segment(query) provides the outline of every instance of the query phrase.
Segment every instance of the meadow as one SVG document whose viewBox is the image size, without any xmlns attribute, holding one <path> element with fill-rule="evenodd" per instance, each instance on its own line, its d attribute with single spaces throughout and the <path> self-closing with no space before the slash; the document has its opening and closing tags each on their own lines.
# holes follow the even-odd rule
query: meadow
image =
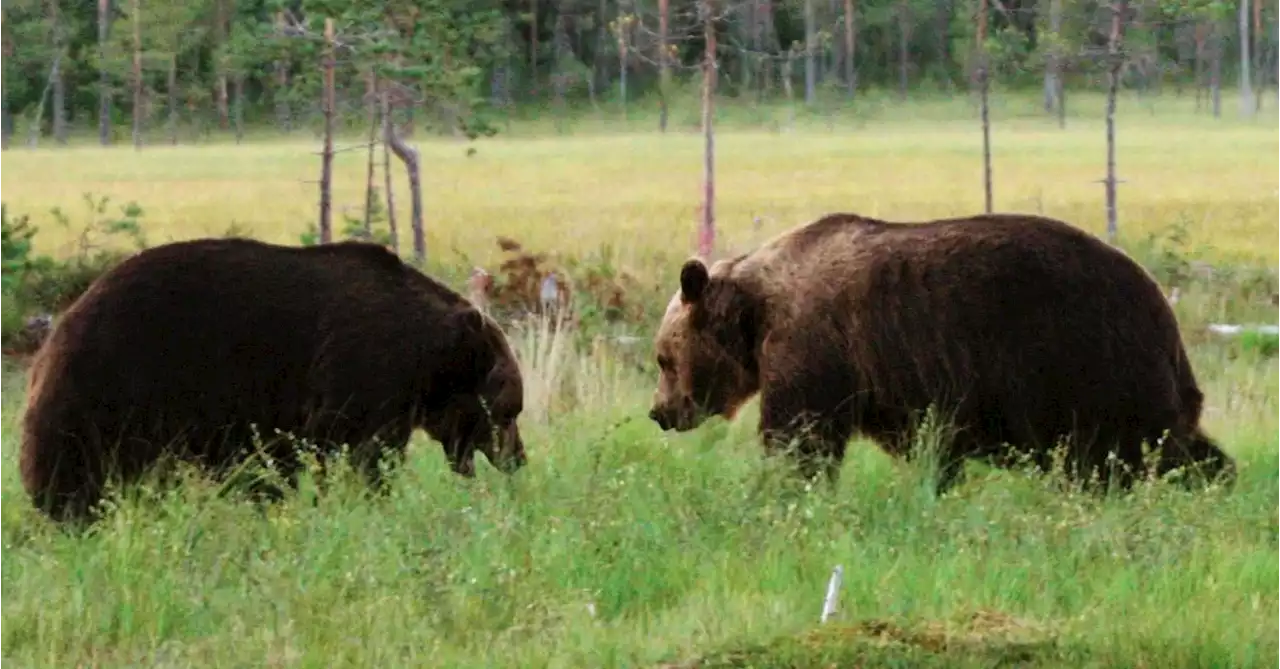
<svg viewBox="0 0 1280 669">
<path fill-rule="evenodd" d="M 21 365 L 6 361 L 0 383 L 0 536 L 0 632 L 6 666 L 47 667 L 823 667 L 828 666 L 1271 667 L 1279 661 L 1280 378 L 1275 359 L 1203 333 L 1210 321 L 1275 322 L 1275 306 L 1231 293 L 1232 284 L 1188 284 L 1177 309 L 1206 398 L 1204 425 L 1241 467 L 1236 486 L 1191 493 L 1160 482 L 1143 483 L 1129 496 L 1086 496 L 1052 476 L 971 467 L 969 481 L 948 495 L 935 497 L 925 469 L 890 460 L 868 442 L 852 446 L 838 486 L 796 492 L 760 453 L 753 404 L 731 424 L 718 419 L 687 435 L 662 434 L 645 416 L 656 377 L 643 349 L 653 323 L 626 324 L 641 344 L 581 347 L 543 322 L 511 327 L 528 381 L 522 426 L 531 463 L 510 480 L 485 464 L 471 482 L 451 476 L 438 445 L 419 435 L 389 497 L 370 498 L 347 476 L 323 496 L 307 481 L 296 495 L 263 510 L 197 476 L 176 490 L 133 489 L 97 528 L 78 536 L 54 528 L 32 509 L 18 479 L 16 462 L 24 380 Z M 701 138 L 678 115 L 673 133 L 586 118 L 559 134 L 542 122 L 525 123 L 474 145 L 421 137 L 429 265 L 457 287 L 471 265 L 493 266 L 498 235 L 565 257 L 603 256 L 636 277 L 653 314 L 675 288 L 679 262 L 691 252 L 701 193 Z M 800 118 L 794 130 L 728 108 L 717 144 L 719 252 L 742 251 L 793 225 L 838 209 L 899 220 L 975 213 L 982 209 L 981 138 L 967 101 L 897 106 L 884 101 L 854 115 Z M 74 254 L 87 192 L 142 206 L 141 225 L 150 243 L 235 232 L 295 244 L 317 216 L 318 141 L 254 136 L 243 144 L 9 150 L 2 157 L 5 208 L 34 218 L 38 252 Z M 1120 117 L 1121 243 L 1143 258 L 1270 268 L 1280 259 L 1276 112 L 1248 121 L 1198 115 L 1171 98 L 1154 106 L 1126 100 Z M 1101 119 L 1091 111 L 1073 117 L 1065 130 L 1034 112 L 1034 101 L 1001 100 L 993 136 L 996 210 L 1047 213 L 1102 235 L 1105 153 Z M 357 213 L 364 191 L 364 153 L 347 150 L 336 159 L 335 207 Z M 841 564 L 845 579 L 835 620 L 818 625 L 827 578 Z M 402 249 L 408 247 L 406 188 L 398 179 Z M 1100 100 L 1081 94 L 1075 109 L 1101 109 Z M 56 205 L 73 223 L 64 227 L 47 213 Z"/>
</svg>

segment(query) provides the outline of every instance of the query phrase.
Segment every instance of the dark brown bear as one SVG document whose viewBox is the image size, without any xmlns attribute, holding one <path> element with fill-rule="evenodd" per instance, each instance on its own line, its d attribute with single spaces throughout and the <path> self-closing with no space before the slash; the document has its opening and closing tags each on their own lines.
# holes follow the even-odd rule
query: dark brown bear
<svg viewBox="0 0 1280 669">
<path fill-rule="evenodd" d="M 662 429 L 691 430 L 713 414 L 729 418 L 755 394 L 761 392 L 761 432 L 768 452 L 793 447 L 803 474 L 811 478 L 824 469 L 833 481 L 851 435 L 862 434 L 880 443 L 888 452 L 906 457 L 923 415 L 931 405 L 951 422 L 952 440 L 940 459 L 939 492 L 955 484 L 966 456 L 997 461 L 1020 450 L 1046 469 L 1059 438 L 1073 436 L 1065 464 L 1076 477 L 1096 467 L 1105 481 L 1113 470 L 1102 466 L 1113 449 L 1120 461 L 1141 472 L 1143 439 L 1153 448 L 1166 429 L 1170 432 L 1158 471 L 1195 462 L 1205 474 L 1234 473 L 1234 462 L 1199 430 L 1202 397 L 1171 310 L 1155 281 L 1128 256 L 1086 233 L 1058 220 L 1026 215 L 987 215 L 910 224 L 881 221 L 852 214 L 833 214 L 780 235 L 755 251 L 707 267 L 696 258 L 683 264 L 679 291 L 669 305 L 655 341 L 661 377 L 650 416 Z"/>
<path fill-rule="evenodd" d="M 22 480 L 35 505 L 56 519 L 83 519 L 100 498 L 108 477 L 132 481 L 162 456 L 173 456 L 218 470 L 244 461 L 255 431 L 267 445 L 267 453 L 290 477 L 297 473 L 296 445 L 276 436 L 278 430 L 321 446 L 321 453 L 345 443 L 372 483 L 380 483 L 377 462 L 385 451 L 400 460 L 415 427 L 441 442 L 454 472 L 471 477 L 477 448 L 503 471 L 513 472 L 526 462 L 516 419 L 522 410 L 522 374 L 500 327 L 454 291 L 410 267 L 381 245 L 351 242 L 296 248 L 243 239 L 206 239 L 164 245 L 141 252 L 104 274 L 60 317 L 30 369 L 20 462 Z"/>
</svg>

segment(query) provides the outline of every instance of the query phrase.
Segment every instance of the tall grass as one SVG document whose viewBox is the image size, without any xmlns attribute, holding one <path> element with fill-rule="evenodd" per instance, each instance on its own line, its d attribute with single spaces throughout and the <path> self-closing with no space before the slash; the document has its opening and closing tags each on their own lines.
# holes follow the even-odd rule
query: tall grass
<svg viewBox="0 0 1280 669">
<path fill-rule="evenodd" d="M 967 482 L 945 497 L 934 496 L 926 468 L 892 460 L 867 443 L 853 444 L 837 487 L 797 490 L 759 448 L 754 405 L 732 424 L 716 419 L 690 434 L 663 434 L 645 417 L 654 377 L 614 340 L 602 336 L 579 346 L 561 322 L 535 318 L 509 328 L 526 380 L 525 434 L 530 465 L 510 479 L 484 464 L 473 481 L 451 475 L 438 445 L 420 435 L 387 497 L 368 496 L 358 478 L 342 468 L 323 496 L 309 479 L 280 504 L 258 507 L 198 476 L 171 490 L 134 487 L 99 526 L 80 536 L 54 528 L 29 506 L 16 472 L 24 372 L 7 364 L 0 379 L 0 576 L 3 661 L 16 667 L 400 667 L 886 666 L 1269 667 L 1280 661 L 1278 540 L 1280 399 L 1275 359 L 1204 337 L 1194 325 L 1241 308 L 1210 289 L 1191 291 L 1178 306 L 1206 397 L 1205 427 L 1240 464 L 1236 487 L 1191 493 L 1163 484 L 1145 484 L 1126 497 L 1076 494 L 1056 478 L 973 466 Z M 531 246 L 581 253 L 611 241 L 665 300 L 695 202 L 696 143 L 678 136 L 491 141 L 471 160 L 447 144 L 427 145 L 433 249 L 483 262 L 493 235 L 508 234 Z M 728 244 L 740 245 L 826 210 L 850 209 L 899 218 L 975 211 L 980 205 L 975 132 L 920 122 L 838 135 L 796 133 L 786 138 L 727 133 L 721 208 Z M 236 218 L 258 236 L 289 242 L 311 217 L 311 158 L 300 143 L 257 146 L 6 154 L 5 204 L 32 213 L 88 190 L 142 202 L 151 241 L 218 232 Z M 1194 238 L 1227 254 L 1275 262 L 1275 130 L 1184 121 L 1180 131 L 1144 129 L 1135 122 L 1123 149 L 1122 229 L 1143 233 L 1184 217 Z M 1021 128 L 997 135 L 997 201 L 1002 208 L 1036 208 L 1100 231 L 1097 144 L 1085 131 Z M 827 578 L 835 563 L 846 570 L 839 613 L 825 634 L 813 637 Z M 342 162 L 339 202 L 358 202 L 358 169 Z M 36 240 L 50 251 L 67 242 L 52 226 Z M 1271 305 L 1254 306 L 1251 315 L 1274 319 Z"/>
</svg>

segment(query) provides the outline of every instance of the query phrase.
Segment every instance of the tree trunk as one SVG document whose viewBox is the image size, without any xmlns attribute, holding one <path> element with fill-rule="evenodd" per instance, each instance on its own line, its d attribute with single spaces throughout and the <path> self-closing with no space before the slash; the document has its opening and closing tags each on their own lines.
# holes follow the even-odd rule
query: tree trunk
<svg viewBox="0 0 1280 669">
<path fill-rule="evenodd" d="M 110 21 L 110 0 L 98 0 L 98 42 L 100 62 L 99 69 L 99 138 L 101 146 L 108 146 L 111 142 L 111 102 L 110 79 L 106 63 Z"/>
<path fill-rule="evenodd" d="M 670 79 L 670 70 L 668 61 L 669 55 L 669 0 L 659 0 L 659 51 L 658 55 L 660 72 L 659 91 L 660 119 L 659 117 L 660 131 L 665 133 L 668 125 L 668 102 L 667 97 L 669 93 Z"/>
<path fill-rule="evenodd" d="M 1108 241 L 1112 244 L 1116 244 L 1118 236 L 1117 205 L 1117 186 L 1115 148 L 1116 140 L 1115 121 L 1116 101 L 1121 73 L 1125 59 L 1122 49 L 1124 15 L 1127 11 L 1128 0 L 1116 0 L 1113 6 L 1108 49 L 1108 83 L 1105 118 L 1106 130 L 1106 167 L 1107 173 L 1105 181 L 1106 213 L 1106 232 Z"/>
<path fill-rule="evenodd" d="M 411 224 L 413 239 L 415 261 L 420 265 L 425 262 L 426 256 L 421 187 L 418 152 L 412 147 L 404 143 L 398 135 L 392 130 L 387 138 L 388 144 L 397 157 L 404 163 L 409 180 L 411 203 Z"/>
<path fill-rule="evenodd" d="M 235 140 L 237 144 L 242 143 L 244 132 L 244 75 L 238 72 L 234 75 L 233 92 L 234 100 L 233 104 L 234 108 L 234 116 L 233 120 L 234 124 Z"/>
<path fill-rule="evenodd" d="M 1256 108 L 1255 104 L 1252 77 L 1250 70 L 1251 61 L 1250 54 L 1250 23 L 1249 0 L 1240 0 L 1238 16 L 1240 52 L 1240 70 L 1239 75 L 1240 97 L 1240 115 L 1245 117 L 1252 116 Z M 1254 0 L 1260 3 L 1261 0 Z"/>
<path fill-rule="evenodd" d="M 1222 31 L 1222 21 L 1216 21 L 1211 28 L 1210 92 L 1213 118 L 1220 118 L 1221 112 L 1221 72 L 1224 49 Z"/>
<path fill-rule="evenodd" d="M 57 144 L 64 146 L 67 142 L 65 79 L 61 67 L 57 67 L 53 73 L 52 85 L 52 116 L 53 134 Z M 65 48 L 64 33 L 57 0 L 49 0 L 49 9 L 54 51 L 60 55 Z"/>
<path fill-rule="evenodd" d="M 13 40 L 9 36 L 9 24 L 5 22 L 5 10 L 0 8 L 0 152 L 9 148 L 9 138 L 13 136 L 13 116 L 9 114 L 9 51 L 13 49 Z"/>
<path fill-rule="evenodd" d="M 907 17 L 908 6 L 906 0 L 900 0 L 897 4 L 897 15 L 899 32 L 898 77 L 900 99 L 905 100 L 907 96 L 908 86 L 908 66 L 910 54 L 909 41 L 908 16 Z"/>
<path fill-rule="evenodd" d="M 1206 87 L 1205 76 L 1205 65 L 1204 61 L 1208 28 L 1204 22 L 1197 22 L 1194 30 L 1195 48 L 1194 77 L 1196 93 L 1196 111 L 1200 111 L 1202 107 L 1202 96 Z"/>
<path fill-rule="evenodd" d="M 529 60 L 529 74 L 532 94 L 536 96 L 538 92 L 538 74 L 537 59 L 539 39 L 538 30 L 538 0 L 530 0 L 530 31 Z"/>
<path fill-rule="evenodd" d="M 628 97 L 628 76 L 628 43 L 626 26 L 624 20 L 620 17 L 617 24 L 618 28 L 617 38 L 619 55 L 620 96 L 621 100 L 623 121 L 628 118 L 628 109 L 627 105 Z"/>
<path fill-rule="evenodd" d="M 282 58 L 274 61 L 275 89 L 273 93 L 277 127 L 285 133 L 290 133 L 292 130 L 291 115 L 288 102 L 286 98 L 289 82 L 287 63 Z M 282 34 L 285 23 L 283 13 L 276 13 L 277 32 Z"/>
<path fill-rule="evenodd" d="M 977 31 L 978 67 L 978 79 L 980 98 L 980 111 L 983 146 L 983 176 L 985 213 L 993 213 L 993 194 L 989 106 L 989 66 L 986 39 L 988 25 L 988 0 L 980 0 Z"/>
<path fill-rule="evenodd" d="M 331 219 L 331 194 L 333 153 L 333 135 L 335 108 L 335 90 L 334 72 L 335 66 L 334 27 L 332 18 L 326 18 L 324 30 L 325 48 L 323 76 L 322 110 L 324 121 L 321 183 L 320 181 L 319 230 L 320 243 L 324 244 L 332 242 Z"/>
<path fill-rule="evenodd" d="M 392 122 L 391 107 L 388 94 L 385 89 L 380 93 L 381 103 L 381 122 L 383 141 L 383 170 L 386 205 L 386 213 L 388 221 L 388 229 L 393 250 L 399 254 L 399 240 L 398 225 L 393 186 L 393 179 L 391 169 L 391 139 L 394 133 Z"/>
<path fill-rule="evenodd" d="M 1272 34 L 1268 71 L 1273 78 L 1272 80 L 1277 100 L 1277 104 L 1280 104 L 1280 70 L 1280 37 L 1280 16 L 1277 16 L 1276 20 L 1271 22 L 1271 27 L 1275 30 Z"/>
<path fill-rule="evenodd" d="M 168 103 L 168 132 L 171 145 L 178 145 L 178 111 L 177 88 L 177 70 L 176 55 L 170 55 L 166 84 Z"/>
<path fill-rule="evenodd" d="M 1252 70 L 1256 75 L 1255 96 L 1255 112 L 1260 112 L 1262 108 L 1263 95 L 1266 85 L 1266 76 L 1263 71 L 1263 39 L 1262 8 L 1263 0 L 1253 0 L 1253 28 L 1252 32 L 1253 46 L 1253 65 Z"/>
<path fill-rule="evenodd" d="M 701 257 L 710 259 L 715 247 L 715 179 L 714 102 L 716 82 L 716 35 L 714 23 L 714 8 L 713 0 L 701 0 L 705 45 L 705 52 L 703 66 L 702 129 L 704 137 L 704 199 L 701 223 L 698 238 L 698 252 Z"/>
<path fill-rule="evenodd" d="M 230 122 L 228 98 L 228 79 L 223 58 L 218 57 L 216 65 L 216 101 L 220 127 L 223 130 L 228 130 Z M 227 42 L 228 28 L 228 10 L 227 3 L 231 0 L 215 0 L 216 6 L 215 23 L 216 47 L 221 47 Z"/>
<path fill-rule="evenodd" d="M 1060 103 L 1059 99 L 1061 72 L 1061 56 L 1058 42 L 1061 38 L 1062 20 L 1062 0 L 1050 0 L 1049 17 L 1049 32 L 1055 41 L 1050 47 L 1047 55 L 1044 82 L 1044 108 L 1047 113 L 1053 113 Z"/>
<path fill-rule="evenodd" d="M 811 106 L 815 103 L 816 87 L 816 67 L 815 58 L 816 24 L 814 12 L 814 0 L 804 0 L 804 7 L 805 67 L 805 106 Z"/>
<path fill-rule="evenodd" d="M 375 169 L 375 152 L 379 127 L 378 113 L 379 103 L 376 72 L 371 68 L 366 74 L 366 112 L 369 125 L 366 183 L 366 193 L 363 223 L 363 227 L 366 238 L 372 238 L 372 217 L 376 195 L 376 189 L 374 185 Z"/>
<path fill-rule="evenodd" d="M 37 148 L 43 125 L 43 119 L 46 102 L 50 95 L 53 82 L 58 76 L 61 66 L 62 51 L 54 51 L 53 58 L 45 87 L 42 90 L 37 106 L 35 116 L 29 130 L 28 145 L 32 149 Z"/>
<path fill-rule="evenodd" d="M 845 81 L 850 101 L 854 98 L 856 86 L 855 51 L 856 43 L 856 34 L 854 28 L 854 13 L 855 5 L 854 0 L 844 0 L 844 24 L 846 57 L 844 62 L 845 72 Z"/>
<path fill-rule="evenodd" d="M 141 27 L 141 13 L 140 0 L 132 0 L 133 53 L 132 66 L 133 105 L 132 114 L 132 140 L 135 150 L 140 150 L 142 146 L 142 126 L 144 114 L 143 101 L 142 60 Z"/>
</svg>

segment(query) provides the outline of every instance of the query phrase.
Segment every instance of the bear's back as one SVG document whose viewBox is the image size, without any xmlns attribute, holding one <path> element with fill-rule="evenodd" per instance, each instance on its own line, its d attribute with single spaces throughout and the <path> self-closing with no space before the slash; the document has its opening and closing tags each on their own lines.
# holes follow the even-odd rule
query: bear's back
<svg viewBox="0 0 1280 669">
<path fill-rule="evenodd" d="M 299 420 L 318 384 L 378 387 L 398 383 L 414 372 L 415 337 L 429 337 L 433 319 L 455 294 L 405 266 L 387 250 L 372 244 L 346 243 L 299 249 L 240 239 L 210 239 L 170 244 L 143 251 L 107 272 L 61 316 L 40 352 L 39 373 L 31 378 L 33 422 L 45 412 L 54 423 L 78 411 L 86 420 L 111 421 L 110 416 L 140 411 L 216 421 L 240 416 L 287 423 Z"/>
</svg>

